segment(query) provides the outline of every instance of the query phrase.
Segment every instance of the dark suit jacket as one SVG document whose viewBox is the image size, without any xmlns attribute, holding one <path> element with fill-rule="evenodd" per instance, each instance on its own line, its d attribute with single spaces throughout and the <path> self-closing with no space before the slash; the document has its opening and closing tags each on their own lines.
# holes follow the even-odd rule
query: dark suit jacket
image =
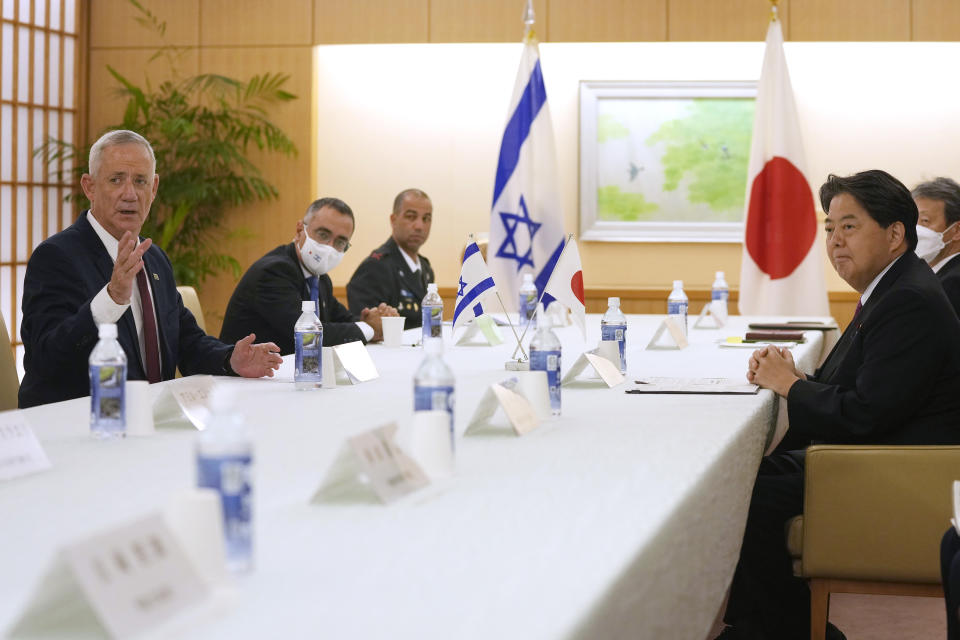
<svg viewBox="0 0 960 640">
<path fill-rule="evenodd" d="M 301 313 L 302 301 L 310 299 L 309 290 L 294 243 L 277 247 L 251 265 L 238 284 L 229 301 L 220 336 L 221 340 L 232 342 L 255 332 L 258 342 L 271 341 L 278 345 L 283 355 L 294 353 L 294 326 Z M 333 286 L 329 277 L 325 274 L 319 277 L 320 320 L 323 326 L 323 345 L 333 346 L 356 340 L 364 341 L 363 333 L 356 324 L 356 319 L 333 295 Z"/>
<path fill-rule="evenodd" d="M 89 395 L 88 358 L 99 336 L 89 307 L 93 299 L 110 279 L 113 263 L 105 247 L 87 219 L 88 212 L 83 212 L 73 225 L 47 239 L 36 248 L 28 263 L 24 282 L 22 336 L 25 347 L 24 363 L 25 375 L 19 391 L 19 404 L 21 408 Z M 226 375 L 225 364 L 232 352 L 232 347 L 206 335 L 198 326 L 191 312 L 184 307 L 176 286 L 170 261 L 162 250 L 154 244 L 144 255 L 145 268 L 150 279 L 154 307 L 157 318 L 163 379 L 172 379 L 178 366 L 184 375 L 197 373 Z M 129 380 L 146 380 L 132 310 L 128 309 L 118 321 L 118 339 L 127 355 Z"/>
<path fill-rule="evenodd" d="M 930 267 L 912 252 L 907 252 L 896 261 L 878 283 L 861 312 L 848 327 L 819 371 L 811 379 L 794 383 L 787 395 L 790 427 L 781 449 L 800 448 L 814 440 L 830 443 L 917 444 L 947 444 L 960 442 L 960 323 Z"/>
<path fill-rule="evenodd" d="M 940 269 L 936 274 L 947 296 L 954 308 L 956 313 L 960 316 L 960 252 L 951 257 Z"/>
<path fill-rule="evenodd" d="M 397 308 L 399 314 L 406 318 L 405 329 L 413 328 L 422 326 L 421 302 L 426 294 L 426 284 L 434 282 L 434 273 L 427 258 L 419 255 L 421 266 L 420 272 L 412 273 L 397 244 L 392 237 L 369 255 L 358 267 L 347 285 L 348 304 L 351 312 L 358 314 L 365 308 L 378 306 L 382 302 Z"/>
</svg>

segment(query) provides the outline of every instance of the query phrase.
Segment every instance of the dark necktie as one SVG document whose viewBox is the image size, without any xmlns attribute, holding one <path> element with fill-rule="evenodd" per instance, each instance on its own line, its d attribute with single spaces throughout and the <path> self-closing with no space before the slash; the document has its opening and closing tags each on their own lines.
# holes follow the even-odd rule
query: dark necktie
<svg viewBox="0 0 960 640">
<path fill-rule="evenodd" d="M 161 381 L 161 374 L 157 328 L 153 305 L 147 283 L 146 270 L 144 266 L 137 274 L 136 278 L 142 306 L 145 353 L 146 359 L 146 371 L 148 382 L 155 383 Z"/>
<path fill-rule="evenodd" d="M 858 299 L 858 303 L 855 310 L 855 313 L 851 321 L 851 324 L 855 322 L 857 319 L 862 309 L 862 301 Z"/>
<path fill-rule="evenodd" d="M 319 291 L 318 276 L 312 276 L 306 279 L 308 284 L 311 299 L 312 299 L 315 305 L 315 312 L 318 318 L 320 317 L 319 296 Z"/>
</svg>

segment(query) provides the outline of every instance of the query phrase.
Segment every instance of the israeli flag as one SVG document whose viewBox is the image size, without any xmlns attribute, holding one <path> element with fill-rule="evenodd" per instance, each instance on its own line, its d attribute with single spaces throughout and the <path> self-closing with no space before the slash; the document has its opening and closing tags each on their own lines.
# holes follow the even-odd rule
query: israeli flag
<svg viewBox="0 0 960 640">
<path fill-rule="evenodd" d="M 507 303 L 513 311 L 517 304 L 517 293 L 524 273 L 533 273 L 538 292 L 542 293 L 564 245 L 565 238 L 558 186 L 553 131 L 541 69 L 537 42 L 531 33 L 526 39 L 501 145 L 492 203 L 488 256 L 491 271 L 507 297 Z M 548 305 L 550 298 L 543 301 Z"/>
<path fill-rule="evenodd" d="M 459 287 L 455 304 L 453 327 L 454 331 L 459 326 L 484 313 L 481 302 L 484 297 L 497 291 L 496 286 L 476 242 L 470 242 L 465 251 L 458 285 Z"/>
</svg>

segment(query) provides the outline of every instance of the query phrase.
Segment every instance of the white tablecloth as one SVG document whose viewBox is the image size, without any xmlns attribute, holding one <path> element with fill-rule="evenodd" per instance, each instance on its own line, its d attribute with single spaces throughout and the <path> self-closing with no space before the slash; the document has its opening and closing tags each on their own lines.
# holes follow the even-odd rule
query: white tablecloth
<svg viewBox="0 0 960 640">
<path fill-rule="evenodd" d="M 412 415 L 412 376 L 422 356 L 419 348 L 370 346 L 381 378 L 361 385 L 296 393 L 290 377 L 263 380 L 217 379 L 240 389 L 240 405 L 255 434 L 255 571 L 241 579 L 227 603 L 161 634 L 168 638 L 634 638 L 703 640 L 720 605 L 735 565 L 755 470 L 776 417 L 774 395 L 765 390 L 754 396 L 635 395 L 596 386 L 563 389 L 563 416 L 518 439 L 506 427 L 499 435 L 461 436 L 485 387 L 510 375 L 502 369 L 511 347 L 457 347 L 448 342 L 446 358 L 456 374 L 457 474 L 393 505 L 308 503 L 346 437 L 390 421 L 408 426 Z M 55 467 L 50 471 L 0 484 L 0 630 L 10 626 L 59 547 L 77 538 L 161 507 L 175 491 L 194 486 L 194 433 L 184 429 L 158 431 L 155 436 L 100 443 L 88 436 L 88 398 L 25 411 Z M 643 350 L 661 317 L 631 315 L 628 342 L 629 375 L 743 377 L 750 350 L 717 348 L 716 340 L 743 332 L 747 319 L 734 316 L 725 330 L 690 330 L 692 346 L 682 351 Z M 588 341 L 573 326 L 558 330 L 564 345 L 564 369 L 599 338 L 599 317 L 588 316 Z M 802 369 L 813 370 L 825 342 L 820 332 L 807 332 L 807 342 L 793 350 Z"/>
</svg>

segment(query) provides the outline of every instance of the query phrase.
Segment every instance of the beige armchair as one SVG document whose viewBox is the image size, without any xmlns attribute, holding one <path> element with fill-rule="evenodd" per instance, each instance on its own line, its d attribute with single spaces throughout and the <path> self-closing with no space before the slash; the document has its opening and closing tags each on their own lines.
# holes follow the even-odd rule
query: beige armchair
<svg viewBox="0 0 960 640">
<path fill-rule="evenodd" d="M 18 408 L 18 399 L 19 381 L 9 333 L 2 315 L 0 315 L 0 411 L 12 410 Z"/>
<path fill-rule="evenodd" d="M 190 310 L 201 330 L 206 331 L 204 318 L 201 305 L 196 290 L 190 286 L 178 286 L 177 289 L 181 296 L 185 307 Z"/>
<path fill-rule="evenodd" d="M 939 563 L 940 539 L 949 525 L 952 512 L 951 482 L 960 476 L 960 446 L 861 446 L 819 445 L 809 448 L 806 457 L 804 514 L 793 519 L 788 525 L 787 536 L 788 547 L 793 558 L 795 575 L 809 579 L 811 594 L 811 640 L 824 640 L 831 593 L 851 593 L 942 597 Z"/>
</svg>

